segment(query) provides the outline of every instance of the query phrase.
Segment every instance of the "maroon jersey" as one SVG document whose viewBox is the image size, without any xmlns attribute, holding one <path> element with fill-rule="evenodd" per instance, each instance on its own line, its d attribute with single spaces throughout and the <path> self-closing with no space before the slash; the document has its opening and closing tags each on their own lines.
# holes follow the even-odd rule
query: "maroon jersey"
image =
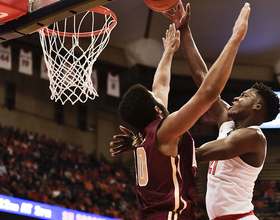
<svg viewBox="0 0 280 220">
<path fill-rule="evenodd" d="M 197 187 L 195 178 L 196 164 L 194 150 L 194 142 L 188 131 L 183 136 L 179 148 L 178 155 L 176 158 L 162 155 L 158 150 L 156 142 L 156 132 L 164 119 L 160 119 L 152 122 L 147 126 L 142 134 L 143 143 L 135 148 L 134 153 L 136 173 L 136 195 L 138 206 L 139 215 L 140 219 L 168 219 L 167 215 L 176 215 L 176 218 L 181 219 L 195 219 L 194 213 L 196 212 L 197 205 L 194 199 Z"/>
</svg>

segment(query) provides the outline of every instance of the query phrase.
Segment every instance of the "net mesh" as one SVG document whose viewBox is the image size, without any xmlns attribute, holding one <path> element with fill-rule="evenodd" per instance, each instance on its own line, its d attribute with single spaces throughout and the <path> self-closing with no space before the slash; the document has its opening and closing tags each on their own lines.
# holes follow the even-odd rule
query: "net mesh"
<svg viewBox="0 0 280 220">
<path fill-rule="evenodd" d="M 48 71 L 48 76 L 50 83 L 51 99 L 56 101 L 60 100 L 63 105 L 69 100 L 73 105 L 78 101 L 83 103 L 90 99 L 94 99 L 98 94 L 93 85 L 91 74 L 92 74 L 94 62 L 95 62 L 100 54 L 107 45 L 109 41 L 111 32 L 116 23 L 116 19 L 113 13 L 104 13 L 105 7 L 100 6 L 103 12 L 88 11 L 83 15 L 78 24 L 77 25 L 78 15 L 71 16 L 72 22 L 69 22 L 68 17 L 61 22 L 55 22 L 52 26 L 38 30 L 45 61 Z M 97 13 L 103 17 L 104 17 L 104 21 L 103 25 L 100 29 L 96 30 L 95 18 Z M 82 25 L 84 22 L 86 26 L 92 28 L 87 32 L 81 33 Z M 81 37 L 90 39 L 83 41 L 83 45 L 87 42 L 87 46 L 81 46 Z M 73 22 L 73 26 L 68 24 Z M 69 31 L 73 31 L 70 34 Z"/>
</svg>

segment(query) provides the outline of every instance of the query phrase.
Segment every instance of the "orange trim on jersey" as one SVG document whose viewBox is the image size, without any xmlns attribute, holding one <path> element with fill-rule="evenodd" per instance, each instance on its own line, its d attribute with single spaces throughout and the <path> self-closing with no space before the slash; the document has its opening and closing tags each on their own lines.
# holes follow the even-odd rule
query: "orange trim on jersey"
<svg viewBox="0 0 280 220">
<path fill-rule="evenodd" d="M 182 180 L 182 177 L 180 167 L 180 155 L 176 156 L 178 157 L 178 162 L 177 169 L 180 177 Z M 182 210 L 185 210 L 187 206 L 187 203 L 182 197 L 181 195 L 180 200 L 183 202 L 184 206 L 179 212 L 180 214 L 184 211 Z"/>
<path fill-rule="evenodd" d="M 178 157 L 178 166 L 177 170 L 178 168 L 178 173 L 179 173 L 181 180 L 182 178 L 180 167 L 180 155 L 176 156 Z"/>
<path fill-rule="evenodd" d="M 182 214 L 183 210 L 185 210 L 187 206 L 187 203 L 182 197 L 181 195 L 181 201 L 183 202 L 184 206 L 180 211 L 179 213 Z"/>
<path fill-rule="evenodd" d="M 168 216 L 168 220 L 172 220 L 172 218 L 173 212 L 171 211 L 169 211 Z"/>
<path fill-rule="evenodd" d="M 217 217 L 211 220 L 237 220 L 243 218 L 247 216 L 254 215 L 254 213 L 255 212 L 251 211 L 250 212 L 242 214 L 238 214 L 226 215 Z"/>
<path fill-rule="evenodd" d="M 175 158 L 171 157 L 171 164 L 173 173 L 172 177 L 174 185 L 174 197 L 175 201 L 174 201 L 175 203 L 173 212 L 176 212 L 178 210 L 180 203 L 179 186 L 177 177 L 176 173 L 177 175 L 177 168 L 175 162 Z"/>
</svg>

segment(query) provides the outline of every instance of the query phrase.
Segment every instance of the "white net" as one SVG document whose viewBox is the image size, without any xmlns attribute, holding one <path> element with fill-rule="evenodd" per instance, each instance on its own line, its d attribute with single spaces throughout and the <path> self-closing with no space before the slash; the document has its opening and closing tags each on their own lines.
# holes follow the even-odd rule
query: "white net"
<svg viewBox="0 0 280 220">
<path fill-rule="evenodd" d="M 78 101 L 83 103 L 90 99 L 94 99 L 98 94 L 93 85 L 91 76 L 94 63 L 100 54 L 109 42 L 110 34 L 116 23 L 116 17 L 111 11 L 101 6 L 99 6 L 103 11 L 88 11 L 79 19 L 78 15 L 74 15 L 71 21 L 67 18 L 62 22 L 55 22 L 52 27 L 39 29 L 39 31 L 41 45 L 43 50 L 44 58 L 48 71 L 48 77 L 50 81 L 51 99 L 56 101 L 60 100 L 62 104 L 69 101 L 73 104 Z M 96 26 L 100 19 L 95 19 L 97 13 L 105 19 L 101 22 L 103 26 L 100 29 L 96 30 Z M 91 28 L 88 32 L 82 31 L 82 23 L 86 26 Z M 76 25 L 76 20 L 80 20 L 78 25 Z M 85 38 L 81 44 L 81 37 Z"/>
</svg>

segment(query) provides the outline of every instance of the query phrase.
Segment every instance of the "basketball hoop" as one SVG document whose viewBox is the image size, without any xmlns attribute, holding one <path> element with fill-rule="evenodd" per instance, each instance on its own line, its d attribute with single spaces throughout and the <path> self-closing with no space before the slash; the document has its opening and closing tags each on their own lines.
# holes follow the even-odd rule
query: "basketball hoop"
<svg viewBox="0 0 280 220">
<path fill-rule="evenodd" d="M 37 30 L 39 34 L 45 62 L 48 70 L 48 77 L 50 81 L 51 99 L 56 101 L 61 100 L 63 105 L 68 99 L 73 104 L 78 101 L 85 103 L 88 99 L 88 98 L 93 100 L 98 94 L 93 85 L 91 76 L 94 62 L 107 45 L 109 41 L 111 31 L 117 25 L 117 19 L 115 14 L 110 10 L 101 6 L 99 6 L 90 10 L 86 11 L 84 15 L 74 15 L 73 17 L 64 19 L 63 21 L 55 22 L 52 27 L 48 26 Z M 103 19 L 95 18 L 98 16 L 104 18 L 104 23 L 99 22 Z M 80 44 L 88 44 L 85 50 Z M 69 20 L 72 19 L 73 26 L 69 25 Z M 80 42 L 80 38 L 86 38 L 84 42 Z M 81 17 L 77 26 L 76 24 L 79 16 Z M 99 24 L 100 27 L 95 27 Z"/>
</svg>

